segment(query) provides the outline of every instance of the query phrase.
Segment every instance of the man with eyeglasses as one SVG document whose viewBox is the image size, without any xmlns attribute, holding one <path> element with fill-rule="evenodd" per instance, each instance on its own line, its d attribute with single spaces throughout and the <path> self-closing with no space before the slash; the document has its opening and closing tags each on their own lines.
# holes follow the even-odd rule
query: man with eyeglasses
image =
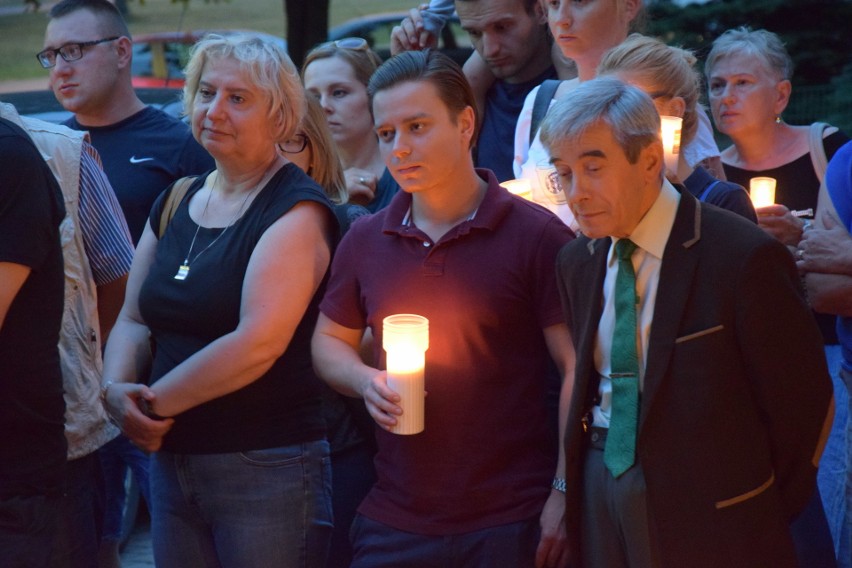
<svg viewBox="0 0 852 568">
<path fill-rule="evenodd" d="M 59 102 L 75 115 L 64 124 L 76 130 L 89 130 L 92 144 L 101 155 L 103 165 L 125 217 L 134 243 L 138 241 L 154 200 L 173 181 L 183 176 L 201 173 L 214 167 L 212 159 L 192 137 L 188 127 L 179 120 L 143 103 L 133 89 L 131 81 L 132 42 L 126 24 L 114 5 L 104 0 L 65 0 L 53 6 L 45 35 L 44 50 L 37 55 L 38 62 L 50 71 L 50 84 Z M 125 463 L 131 464 L 143 493 L 147 496 L 147 457 L 122 435 L 100 448 L 100 457 L 103 462 L 106 491 L 102 552 L 111 563 L 117 564 L 124 486 Z"/>
<path fill-rule="evenodd" d="M 89 131 L 94 146 L 101 155 L 105 170 L 112 184 L 127 220 L 134 242 L 138 241 L 154 200 L 171 182 L 183 176 L 201 173 L 213 167 L 212 159 L 193 139 L 188 127 L 177 119 L 143 103 L 135 93 L 131 80 L 132 42 L 126 23 L 114 5 L 105 0 L 65 0 L 52 7 L 45 35 L 44 50 L 37 55 L 38 62 L 50 72 L 50 85 L 57 99 L 65 109 L 74 113 L 74 117 L 64 123 L 72 128 Z"/>
</svg>

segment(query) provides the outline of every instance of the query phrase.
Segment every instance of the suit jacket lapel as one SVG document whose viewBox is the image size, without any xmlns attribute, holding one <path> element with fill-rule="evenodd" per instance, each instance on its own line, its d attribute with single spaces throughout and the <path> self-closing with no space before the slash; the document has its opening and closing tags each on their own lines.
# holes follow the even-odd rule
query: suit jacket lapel
<svg viewBox="0 0 852 568">
<path fill-rule="evenodd" d="M 700 240 L 701 209 L 696 199 L 686 191 L 681 191 L 681 197 L 672 230 L 665 249 L 662 263 L 650 336 L 643 387 L 640 417 L 640 432 L 653 404 L 655 396 L 666 375 L 685 306 L 693 285 L 694 274 L 699 258 L 698 251 L 692 247 Z"/>
</svg>

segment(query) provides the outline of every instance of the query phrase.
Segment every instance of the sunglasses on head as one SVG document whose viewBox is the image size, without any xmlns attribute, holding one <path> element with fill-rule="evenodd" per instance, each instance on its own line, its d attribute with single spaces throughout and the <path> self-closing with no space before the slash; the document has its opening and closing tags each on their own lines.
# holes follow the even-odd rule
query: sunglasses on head
<svg viewBox="0 0 852 568">
<path fill-rule="evenodd" d="M 340 49 L 345 49 L 357 51 L 367 51 L 369 48 L 369 44 L 366 39 L 359 37 L 348 37 L 337 40 L 335 40 L 324 43 L 321 47 L 328 47 L 333 46 Z"/>
</svg>

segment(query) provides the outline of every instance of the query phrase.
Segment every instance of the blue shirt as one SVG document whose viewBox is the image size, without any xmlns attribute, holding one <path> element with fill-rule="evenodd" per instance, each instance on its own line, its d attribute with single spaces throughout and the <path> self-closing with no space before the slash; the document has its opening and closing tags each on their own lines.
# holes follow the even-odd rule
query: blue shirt
<svg viewBox="0 0 852 568">
<path fill-rule="evenodd" d="M 494 83 L 487 93 L 481 128 L 475 150 L 475 159 L 477 167 L 492 170 L 500 183 L 515 177 L 513 169 L 515 127 L 524 102 L 528 93 L 545 80 L 557 78 L 555 68 L 551 66 L 544 73 L 529 81 L 521 83 L 509 83 L 499 80 Z"/>
<path fill-rule="evenodd" d="M 186 124 L 156 108 L 147 107 L 141 111 L 117 123 L 101 127 L 89 127 L 82 125 L 73 117 L 64 123 L 72 129 L 89 131 L 92 143 L 101 156 L 105 171 L 125 216 L 134 244 L 138 242 L 152 206 L 158 195 L 173 182 L 181 177 L 203 173 L 214 167 L 213 159 L 193 138 Z"/>
<path fill-rule="evenodd" d="M 848 142 L 835 153 L 828 166 L 825 176 L 825 182 L 841 223 L 845 226 L 848 231 L 852 232 L 852 142 Z M 846 317 L 840 316 L 837 322 L 837 335 L 842 348 L 843 356 L 842 366 L 848 371 L 852 371 L 852 317 Z"/>
</svg>

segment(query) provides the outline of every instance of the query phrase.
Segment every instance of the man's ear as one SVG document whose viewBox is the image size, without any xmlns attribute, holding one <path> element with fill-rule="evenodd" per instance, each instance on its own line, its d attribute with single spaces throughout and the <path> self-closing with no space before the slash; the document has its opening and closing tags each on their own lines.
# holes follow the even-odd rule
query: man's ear
<svg viewBox="0 0 852 568">
<path fill-rule="evenodd" d="M 130 67 L 132 56 L 132 41 L 127 36 L 121 36 L 119 39 L 115 40 L 116 49 L 118 60 L 119 68 Z"/>
<path fill-rule="evenodd" d="M 533 6 L 533 15 L 535 20 L 541 25 L 548 25 L 547 15 L 546 11 L 544 7 L 544 0 L 537 0 Z"/>
<path fill-rule="evenodd" d="M 629 25 L 634 21 L 640 12 L 643 6 L 643 0 L 622 0 L 622 9 L 621 14 L 625 22 Z"/>
<path fill-rule="evenodd" d="M 472 106 L 466 106 L 457 116 L 457 122 L 460 131 L 464 136 L 469 147 L 474 135 L 476 126 L 476 116 Z"/>
<path fill-rule="evenodd" d="M 658 184 L 665 170 L 664 149 L 661 141 L 654 141 L 641 150 L 639 158 L 639 163 L 643 177 L 646 183 Z"/>
</svg>

